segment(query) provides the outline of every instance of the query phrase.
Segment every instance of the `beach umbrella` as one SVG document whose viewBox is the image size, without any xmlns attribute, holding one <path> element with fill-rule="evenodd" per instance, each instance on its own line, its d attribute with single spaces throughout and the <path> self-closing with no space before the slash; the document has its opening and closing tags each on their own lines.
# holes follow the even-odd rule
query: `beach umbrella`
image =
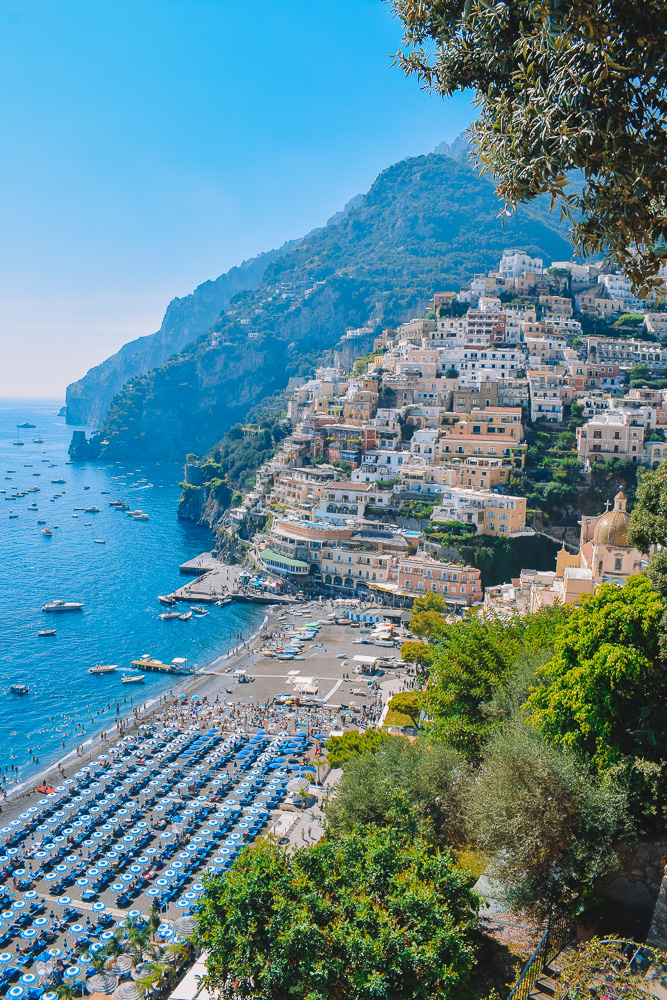
<svg viewBox="0 0 667 1000">
<path fill-rule="evenodd" d="M 5 995 L 11 999 L 9 1000 L 21 1000 L 25 995 L 25 991 L 24 987 L 17 984 L 9 988 L 9 989 Z"/>
<path fill-rule="evenodd" d="M 46 926 L 48 923 L 48 918 L 42 916 L 36 918 L 33 922 L 33 926 L 39 928 Z"/>
<path fill-rule="evenodd" d="M 146 890 L 146 895 L 150 897 L 154 897 L 159 895 L 160 894 L 160 890 L 156 888 L 151 888 Z"/>
<path fill-rule="evenodd" d="M 58 1000 L 58 994 L 54 991 L 48 991 L 44 993 L 43 992 L 41 1000 Z"/>
<path fill-rule="evenodd" d="M 113 931 L 108 930 L 101 933 L 99 937 L 101 941 L 108 941 L 112 939 L 114 935 L 113 936 Z"/>
<path fill-rule="evenodd" d="M 23 894 L 24 899 L 29 900 L 35 899 L 38 894 L 35 890 L 31 890 Z"/>
<path fill-rule="evenodd" d="M 0 965 L 5 965 L 10 963 L 13 959 L 13 955 L 8 952 L 2 952 L 0 955 Z"/>
<path fill-rule="evenodd" d="M 68 967 L 64 970 L 63 977 L 69 979 L 74 979 L 81 974 L 81 970 L 77 965 L 73 965 Z"/>
<path fill-rule="evenodd" d="M 19 978 L 19 983 L 25 987 L 29 987 L 34 985 L 37 981 L 38 977 L 34 974 L 30 973 L 26 973 Z"/>
<path fill-rule="evenodd" d="M 60 864 L 56 866 L 55 871 L 60 872 L 65 872 L 69 869 L 67 864 Z"/>
<path fill-rule="evenodd" d="M 78 960 L 80 965 L 85 967 L 92 964 L 92 958 L 89 953 L 84 953 L 79 956 Z"/>
<path fill-rule="evenodd" d="M 133 880 L 133 876 L 129 874 L 125 873 L 120 875 L 120 880 L 125 883 L 134 881 Z"/>
<path fill-rule="evenodd" d="M 38 932 L 35 928 L 27 928 L 21 931 L 21 937 L 25 939 L 30 939 L 36 936 Z"/>
<path fill-rule="evenodd" d="M 160 836 L 164 839 L 168 839 L 172 837 L 173 836 L 172 832 L 168 831 L 161 831 Z"/>
<path fill-rule="evenodd" d="M 98 869 L 105 869 L 109 866 L 109 862 L 103 859 L 97 862 L 97 865 Z"/>
<path fill-rule="evenodd" d="M 91 881 L 87 878 L 83 877 L 76 880 L 76 885 L 81 887 L 85 887 L 89 885 Z"/>
<path fill-rule="evenodd" d="M 157 852 L 157 848 L 153 847 L 151 847 L 145 850 L 146 855 L 152 856 L 156 854 Z"/>
<path fill-rule="evenodd" d="M 83 933 L 85 929 L 83 925 L 78 923 L 70 926 L 69 930 L 72 934 L 77 935 Z"/>
<path fill-rule="evenodd" d="M 63 953 L 62 949 L 57 947 L 53 947 L 47 950 L 47 954 L 52 958 L 56 959 L 61 957 Z"/>
<path fill-rule="evenodd" d="M 20 900 L 15 900 L 11 905 L 12 909 L 19 910 L 24 909 L 27 905 L 26 901 Z"/>
<path fill-rule="evenodd" d="M 106 909 L 106 903 L 99 901 L 93 903 L 91 907 L 93 911 L 100 912 Z"/>
<path fill-rule="evenodd" d="M 118 853 L 113 850 L 109 850 L 105 855 L 106 859 L 114 860 L 118 858 Z"/>
</svg>

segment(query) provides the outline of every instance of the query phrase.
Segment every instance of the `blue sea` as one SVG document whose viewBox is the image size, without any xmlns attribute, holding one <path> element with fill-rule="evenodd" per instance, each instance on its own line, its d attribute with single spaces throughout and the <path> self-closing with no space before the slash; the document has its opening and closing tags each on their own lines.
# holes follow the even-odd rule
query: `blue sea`
<svg viewBox="0 0 667 1000">
<path fill-rule="evenodd" d="M 69 463 L 67 451 L 73 430 L 58 413 L 61 401 L 0 400 L 0 571 L 0 769 L 13 765 L 21 782 L 105 728 L 112 729 L 118 702 L 124 715 L 131 713 L 130 698 L 143 705 L 174 685 L 175 680 L 147 674 L 144 686 L 122 685 L 122 668 L 130 668 L 131 661 L 146 653 L 167 662 L 180 655 L 201 668 L 234 646 L 239 632 L 249 635 L 261 624 L 265 611 L 254 605 L 213 606 L 207 617 L 161 622 L 157 594 L 168 593 L 185 582 L 178 565 L 214 545 L 211 533 L 199 527 L 176 519 L 182 467 L 163 463 Z M 50 615 L 40 609 L 52 599 L 83 602 L 83 612 Z M 150 515 L 148 521 L 136 521 L 108 504 L 119 498 Z M 87 670 L 100 662 L 118 664 L 117 673 L 92 677 Z M 9 692 L 10 683 L 27 684 L 30 694 L 20 697 Z M 56 628 L 56 637 L 37 637 L 39 629 Z M 98 506 L 100 513 L 88 513 L 74 508 Z M 37 426 L 17 431 L 17 425 L 28 422 Z M 43 536 L 45 526 L 53 531 L 52 537 Z M 35 487 L 23 497 L 14 496 Z"/>
</svg>

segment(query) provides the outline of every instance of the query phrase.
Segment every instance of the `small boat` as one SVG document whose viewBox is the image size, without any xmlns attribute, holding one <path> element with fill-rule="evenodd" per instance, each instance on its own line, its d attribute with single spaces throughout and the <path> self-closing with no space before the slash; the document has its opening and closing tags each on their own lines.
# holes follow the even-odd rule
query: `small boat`
<svg viewBox="0 0 667 1000">
<path fill-rule="evenodd" d="M 198 606 L 191 606 L 191 610 L 195 613 L 200 616 L 208 615 L 211 612 L 205 608 Z"/>
<path fill-rule="evenodd" d="M 19 696 L 25 695 L 29 694 L 29 690 L 27 686 L 23 684 L 17 683 L 10 685 L 10 692 Z"/>
<path fill-rule="evenodd" d="M 84 509 L 85 512 L 90 513 L 95 513 L 100 512 L 100 508 L 96 506 L 92 506 Z"/>
<path fill-rule="evenodd" d="M 163 604 L 170 606 L 174 605 L 177 602 L 173 596 L 169 595 L 166 596 L 158 595 L 158 600 Z"/>
<path fill-rule="evenodd" d="M 77 514 L 72 514 L 73 519 L 74 518 L 78 518 L 80 516 Z"/>
<path fill-rule="evenodd" d="M 47 537 L 51 537 L 54 533 L 48 528 L 46 528 L 42 530 L 42 534 Z"/>
<path fill-rule="evenodd" d="M 37 426 L 29 422 L 25 422 L 17 425 L 16 424 L 17 428 L 24 429 L 35 429 L 36 427 Z"/>
<path fill-rule="evenodd" d="M 46 524 L 46 521 L 44 520 L 38 520 L 37 524 L 40 525 Z"/>
<path fill-rule="evenodd" d="M 280 660 L 290 660 L 294 659 L 294 653 L 282 653 L 277 653 L 276 658 Z"/>
<path fill-rule="evenodd" d="M 192 611 L 189 611 L 178 615 L 179 618 L 184 621 L 189 620 L 192 616 Z"/>
<path fill-rule="evenodd" d="M 47 612 L 60 612 L 79 611 L 83 609 L 83 603 L 73 602 L 66 602 L 62 600 L 55 600 L 42 606 L 42 611 Z"/>
<path fill-rule="evenodd" d="M 109 495 L 110 491 L 101 491 L 101 495 Z"/>
<path fill-rule="evenodd" d="M 11 512 L 9 514 L 9 519 L 16 519 L 20 516 L 17 513 Z"/>
<path fill-rule="evenodd" d="M 60 478 L 58 479 L 51 480 L 52 485 L 53 484 L 65 484 L 67 480 Z"/>
<path fill-rule="evenodd" d="M 94 543 L 97 544 L 105 544 L 105 540 L 95 539 L 94 538 Z"/>
<path fill-rule="evenodd" d="M 98 664 L 88 670 L 88 674 L 99 675 L 114 673 L 117 669 L 117 665 Z"/>
<path fill-rule="evenodd" d="M 125 684 L 136 683 L 143 683 L 145 679 L 145 674 L 128 675 L 124 674 L 121 679 L 121 683 Z"/>
<path fill-rule="evenodd" d="M 90 486 L 88 485 L 84 485 L 84 490 L 89 490 L 90 488 Z"/>
<path fill-rule="evenodd" d="M 229 596 L 220 599 L 216 601 L 216 605 L 219 606 L 225 606 L 231 603 L 233 599 Z"/>
<path fill-rule="evenodd" d="M 17 446 L 24 446 L 24 442 L 20 439 L 18 428 L 17 430 L 17 439 L 11 443 L 14 445 Z"/>
<path fill-rule="evenodd" d="M 159 614 L 159 618 L 162 620 L 172 620 L 180 617 L 180 612 L 170 611 Z"/>
<path fill-rule="evenodd" d="M 38 636 L 41 637 L 53 636 L 57 634 L 55 629 L 46 629 L 38 631 Z"/>
<path fill-rule="evenodd" d="M 149 521 L 149 515 L 142 512 L 131 515 L 135 521 Z"/>
</svg>

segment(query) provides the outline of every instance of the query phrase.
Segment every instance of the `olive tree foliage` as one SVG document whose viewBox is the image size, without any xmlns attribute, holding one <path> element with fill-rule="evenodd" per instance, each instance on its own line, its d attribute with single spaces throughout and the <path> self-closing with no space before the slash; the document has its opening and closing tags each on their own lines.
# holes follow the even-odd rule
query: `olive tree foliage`
<svg viewBox="0 0 667 1000">
<path fill-rule="evenodd" d="M 657 273 L 666 256 L 667 224 L 667 6 L 663 0 L 487 0 L 392 0 L 393 8 L 403 24 L 403 45 L 395 57 L 401 68 L 428 89 L 446 97 L 460 90 L 473 90 L 480 116 L 471 129 L 471 141 L 479 168 L 494 174 L 508 210 L 545 192 L 573 222 L 573 243 L 578 254 L 600 253 L 617 261 L 643 295 L 658 282 Z M 568 171 L 581 170 L 585 181 L 579 191 L 568 190 Z"/>
<path fill-rule="evenodd" d="M 643 1000 L 652 995 L 659 995 L 667 963 L 667 954 L 644 946 L 638 946 L 636 942 L 619 939 L 605 940 L 594 938 L 579 949 L 569 951 L 565 957 L 556 984 L 556 1000 L 564 1000 L 568 997 L 596 997 L 602 994 L 611 997 L 621 996 L 626 1000 Z M 655 979 L 658 990 L 656 994 L 651 987 Z"/>
<path fill-rule="evenodd" d="M 595 882 L 617 862 L 612 843 L 628 829 L 623 791 L 610 779 L 600 779 L 574 752 L 563 746 L 554 746 L 528 726 L 514 722 L 492 738 L 476 778 L 471 784 L 466 806 L 469 836 L 486 855 L 493 856 L 494 875 L 502 881 L 509 903 L 543 918 L 554 905 L 575 915 L 594 901 Z"/>
<path fill-rule="evenodd" d="M 454 750 L 436 740 L 421 737 L 414 743 L 402 737 L 388 737 L 375 752 L 368 750 L 346 762 L 343 776 L 325 807 L 329 829 L 348 831 L 368 825 L 380 827 L 397 825 L 423 836 L 426 840 L 439 846 L 450 846 L 464 843 L 463 808 L 470 771 L 465 759 Z"/>
</svg>

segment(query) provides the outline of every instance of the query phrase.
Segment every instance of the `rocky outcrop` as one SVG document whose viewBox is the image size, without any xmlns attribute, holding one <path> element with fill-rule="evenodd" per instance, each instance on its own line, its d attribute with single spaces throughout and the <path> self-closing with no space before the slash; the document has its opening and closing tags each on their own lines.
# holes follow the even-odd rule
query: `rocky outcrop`
<svg viewBox="0 0 667 1000">
<path fill-rule="evenodd" d="M 160 328 L 156 333 L 139 338 L 123 346 L 120 351 L 89 371 L 82 379 L 68 386 L 66 396 L 66 418 L 68 424 L 85 424 L 95 427 L 101 423 L 114 397 L 128 381 L 161 365 L 170 357 L 211 327 L 237 293 L 256 289 L 268 266 L 282 255 L 295 247 L 299 241 L 291 241 L 280 248 L 257 256 L 230 270 L 216 279 L 203 282 L 189 295 L 171 300 Z"/>
</svg>

